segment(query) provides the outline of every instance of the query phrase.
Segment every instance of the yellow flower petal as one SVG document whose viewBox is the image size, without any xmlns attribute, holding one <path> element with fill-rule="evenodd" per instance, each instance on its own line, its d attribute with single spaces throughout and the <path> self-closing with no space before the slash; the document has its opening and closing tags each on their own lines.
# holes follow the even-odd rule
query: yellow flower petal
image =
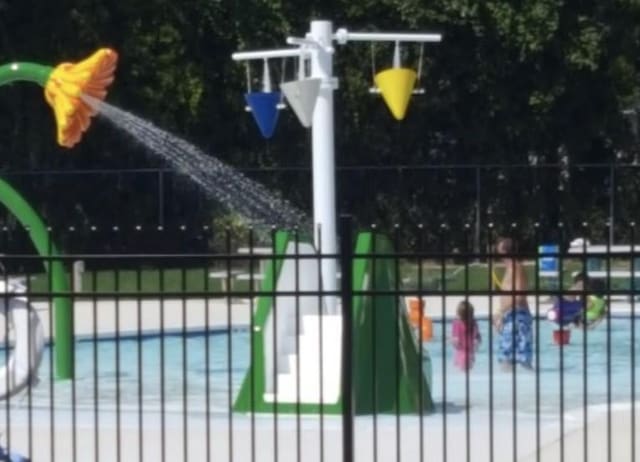
<svg viewBox="0 0 640 462">
<path fill-rule="evenodd" d="M 90 126 L 90 117 L 95 114 L 95 110 L 85 103 L 82 99 L 83 94 L 103 101 L 107 93 L 106 89 L 113 81 L 118 56 L 114 50 L 104 48 L 97 51 L 86 59 L 78 63 L 62 63 L 53 70 L 45 87 L 45 97 L 48 103 L 52 106 L 57 125 L 57 140 L 60 145 L 66 147 L 71 147 L 80 141 L 83 133 Z"/>
</svg>

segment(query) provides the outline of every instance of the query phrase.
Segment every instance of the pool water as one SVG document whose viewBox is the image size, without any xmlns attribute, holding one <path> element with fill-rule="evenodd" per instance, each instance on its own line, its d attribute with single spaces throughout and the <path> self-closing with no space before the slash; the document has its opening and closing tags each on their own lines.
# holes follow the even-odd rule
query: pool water
<svg viewBox="0 0 640 462">
<path fill-rule="evenodd" d="M 136 410 L 140 408 L 147 410 L 181 411 L 186 408 L 191 412 L 204 412 L 208 405 L 210 412 L 227 412 L 241 385 L 250 363 L 249 331 L 242 330 L 220 333 L 179 335 L 169 334 L 128 338 L 95 341 L 83 340 L 75 343 L 76 377 L 75 381 L 57 380 L 51 381 L 51 360 L 50 349 L 46 350 L 39 372 L 40 383 L 32 390 L 32 403 L 37 406 L 50 406 L 53 401 L 55 408 L 70 408 L 74 402 L 76 409 L 91 409 L 95 407 L 107 409 Z"/>
<path fill-rule="evenodd" d="M 627 318 L 613 318 L 590 330 L 571 329 L 570 344 L 561 347 L 553 343 L 553 332 L 557 326 L 545 320 L 539 320 L 534 325 L 534 365 L 536 373 L 519 367 L 512 371 L 505 371 L 496 360 L 497 340 L 488 319 L 478 321 L 482 338 L 482 342 L 477 352 L 475 365 L 469 373 L 458 370 L 453 363 L 453 350 L 450 344 L 443 345 L 442 329 L 451 334 L 450 322 L 434 324 L 434 341 L 423 344 L 431 359 L 433 375 L 432 395 L 436 401 L 465 405 L 469 403 L 473 408 L 501 410 L 516 410 L 527 413 L 557 414 L 562 406 L 565 411 L 586 405 L 596 405 L 611 402 L 628 402 L 637 397 L 640 391 L 637 380 L 640 376 L 640 345 L 637 340 L 632 347 L 632 328 L 635 328 L 636 339 L 640 338 L 640 320 Z M 632 380 L 636 378 L 635 393 L 632 397 Z"/>
<path fill-rule="evenodd" d="M 152 336 L 114 340 L 82 340 L 75 343 L 76 379 L 72 381 L 51 380 L 51 354 L 47 348 L 39 374 L 40 382 L 32 389 L 30 398 L 26 393 L 12 401 L 12 406 L 24 406 L 27 402 L 36 407 L 63 409 L 108 409 L 158 411 L 177 411 L 227 413 L 238 392 L 250 362 L 249 332 L 245 329 L 222 333 Z M 640 376 L 640 362 L 631 355 L 640 356 L 638 342 L 632 347 L 632 323 L 630 319 L 613 318 L 585 334 L 573 329 L 570 344 L 560 348 L 552 342 L 553 325 L 545 321 L 539 321 L 534 360 L 538 373 L 517 369 L 515 373 L 503 371 L 490 352 L 489 320 L 479 320 L 482 339 L 474 368 L 467 374 L 456 369 L 453 364 L 453 351 L 442 331 L 450 333 L 450 322 L 434 324 L 434 340 L 423 345 L 429 358 L 422 364 L 432 370 L 432 394 L 436 402 L 498 412 L 510 412 L 515 408 L 524 413 L 558 414 L 561 400 L 566 411 L 581 406 L 613 402 L 629 402 L 632 398 L 632 376 Z M 640 335 L 640 320 L 635 320 L 636 335 Z"/>
</svg>

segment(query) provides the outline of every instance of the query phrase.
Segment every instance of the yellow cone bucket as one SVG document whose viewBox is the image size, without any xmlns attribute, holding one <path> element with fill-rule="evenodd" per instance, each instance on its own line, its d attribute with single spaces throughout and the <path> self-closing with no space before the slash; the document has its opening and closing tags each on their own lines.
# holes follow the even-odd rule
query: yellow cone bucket
<svg viewBox="0 0 640 462">
<path fill-rule="evenodd" d="M 390 111 L 397 120 L 403 120 L 413 91 L 417 76 L 414 70 L 406 68 L 391 68 L 377 73 L 374 80 L 376 85 L 379 89 Z"/>
</svg>

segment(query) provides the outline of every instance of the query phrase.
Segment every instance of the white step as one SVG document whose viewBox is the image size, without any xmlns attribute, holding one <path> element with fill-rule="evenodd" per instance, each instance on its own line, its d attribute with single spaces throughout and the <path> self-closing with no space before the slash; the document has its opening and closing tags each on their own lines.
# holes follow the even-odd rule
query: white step
<svg viewBox="0 0 640 462">
<path fill-rule="evenodd" d="M 302 319 L 303 330 L 299 338 L 299 344 L 296 346 L 295 337 L 287 336 L 287 345 L 282 347 L 278 358 L 277 397 L 279 402 L 298 402 L 298 392 L 301 403 L 318 403 L 320 399 L 321 378 L 320 371 L 320 327 L 322 323 L 322 348 L 323 352 L 322 361 L 322 388 L 324 401 L 328 403 L 337 401 L 339 397 L 341 354 L 341 334 L 342 320 L 340 315 L 305 315 Z M 274 394 L 265 394 L 265 399 L 271 402 L 274 398 Z M 299 358 L 296 352 L 298 348 Z M 298 388 L 298 378 L 300 383 Z"/>
</svg>

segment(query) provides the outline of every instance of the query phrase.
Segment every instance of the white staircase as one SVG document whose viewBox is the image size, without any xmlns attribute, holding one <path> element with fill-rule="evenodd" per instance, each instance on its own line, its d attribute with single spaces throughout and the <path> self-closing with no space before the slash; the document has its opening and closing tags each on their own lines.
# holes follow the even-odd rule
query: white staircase
<svg viewBox="0 0 640 462">
<path fill-rule="evenodd" d="M 340 396 L 340 383 L 342 320 L 341 315 L 313 315 L 309 314 L 302 317 L 299 327 L 298 344 L 295 335 L 288 336 L 287 347 L 278 357 L 277 372 L 277 401 L 284 403 L 310 403 L 315 404 L 322 403 L 329 404 L 337 402 Z M 265 401 L 273 402 L 276 398 L 275 389 L 273 393 L 265 393 Z"/>
<path fill-rule="evenodd" d="M 297 296 L 275 296 L 275 302 L 264 326 L 265 401 L 287 403 L 331 404 L 338 401 L 340 394 L 342 315 L 328 314 L 319 294 L 320 259 L 313 258 L 294 258 L 284 258 L 276 287 L 276 292 L 297 292 Z M 290 243 L 287 248 L 286 255 L 316 255 L 312 244 L 298 244 Z"/>
</svg>

